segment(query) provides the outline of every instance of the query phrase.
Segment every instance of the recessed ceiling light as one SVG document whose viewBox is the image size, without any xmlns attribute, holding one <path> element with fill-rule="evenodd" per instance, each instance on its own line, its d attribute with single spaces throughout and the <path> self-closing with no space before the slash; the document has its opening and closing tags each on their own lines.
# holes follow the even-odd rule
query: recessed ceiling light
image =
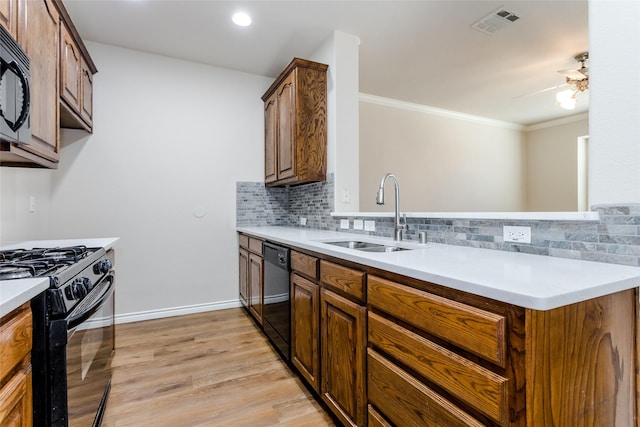
<svg viewBox="0 0 640 427">
<path fill-rule="evenodd" d="M 252 21 L 250 17 L 250 16 L 243 12 L 237 12 L 232 16 L 232 20 L 236 25 L 240 26 L 245 27 L 250 25 Z"/>
</svg>

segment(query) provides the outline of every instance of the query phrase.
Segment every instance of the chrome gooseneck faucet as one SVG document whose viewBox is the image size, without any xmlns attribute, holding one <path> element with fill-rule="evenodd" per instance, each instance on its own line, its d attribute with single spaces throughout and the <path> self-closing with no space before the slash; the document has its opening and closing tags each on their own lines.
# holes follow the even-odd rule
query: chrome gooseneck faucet
<svg viewBox="0 0 640 427">
<path fill-rule="evenodd" d="M 402 231 L 407 229 L 406 220 L 404 224 L 400 223 L 399 204 L 399 184 L 396 176 L 390 173 L 388 173 L 383 176 L 377 193 L 376 202 L 379 205 L 384 205 L 384 186 L 387 179 L 391 177 L 394 182 L 395 192 L 395 213 L 394 236 L 394 241 L 402 241 Z"/>
</svg>

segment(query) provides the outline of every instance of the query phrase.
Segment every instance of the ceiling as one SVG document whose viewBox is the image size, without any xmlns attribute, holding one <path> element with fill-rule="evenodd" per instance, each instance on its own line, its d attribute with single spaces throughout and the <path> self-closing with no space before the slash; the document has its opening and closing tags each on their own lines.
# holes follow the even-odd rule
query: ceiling
<svg viewBox="0 0 640 427">
<path fill-rule="evenodd" d="M 576 111 L 562 110 L 555 101 L 555 90 L 532 94 L 537 91 L 566 83 L 557 70 L 580 68 L 573 56 L 588 49 L 587 0 L 473 1 L 444 0 L 414 1 L 397 0 L 387 1 L 325 1 L 303 0 L 294 1 L 82 0 L 64 0 L 65 5 L 82 38 L 91 41 L 139 50 L 266 76 L 276 77 L 294 56 L 306 58 L 336 30 L 359 36 L 360 92 L 520 124 L 530 124 L 588 111 L 588 91 L 580 94 Z M 490 35 L 471 28 L 473 24 L 500 7 L 515 13 L 521 18 Z M 232 12 L 242 10 L 252 15 L 253 25 L 244 28 L 235 26 L 230 19 Z"/>
</svg>

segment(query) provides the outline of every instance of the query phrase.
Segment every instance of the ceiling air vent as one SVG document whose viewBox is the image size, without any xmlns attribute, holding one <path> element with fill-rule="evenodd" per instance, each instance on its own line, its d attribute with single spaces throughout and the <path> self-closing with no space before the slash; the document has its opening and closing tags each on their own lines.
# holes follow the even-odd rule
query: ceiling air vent
<svg viewBox="0 0 640 427">
<path fill-rule="evenodd" d="M 517 21 L 520 17 L 514 13 L 507 10 L 501 7 L 472 25 L 473 28 L 484 33 L 491 34 L 513 22 Z"/>
</svg>

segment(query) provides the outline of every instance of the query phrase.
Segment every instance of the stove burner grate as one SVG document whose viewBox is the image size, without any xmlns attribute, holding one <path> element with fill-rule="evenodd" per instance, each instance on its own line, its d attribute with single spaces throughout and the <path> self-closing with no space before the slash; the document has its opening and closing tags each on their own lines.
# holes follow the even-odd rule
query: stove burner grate
<svg viewBox="0 0 640 427">
<path fill-rule="evenodd" d="M 6 280 L 19 278 L 38 277 L 50 275 L 75 263 L 88 256 L 93 251 L 84 246 L 74 246 L 70 247 L 21 249 L 0 251 L 0 280 Z"/>
</svg>

